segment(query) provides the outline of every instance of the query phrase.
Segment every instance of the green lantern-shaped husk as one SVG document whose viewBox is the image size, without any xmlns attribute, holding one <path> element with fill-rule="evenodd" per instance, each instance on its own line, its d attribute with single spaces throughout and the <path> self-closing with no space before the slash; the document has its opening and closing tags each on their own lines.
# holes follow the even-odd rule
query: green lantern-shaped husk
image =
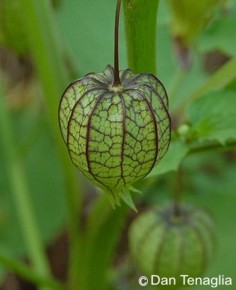
<svg viewBox="0 0 236 290">
<path fill-rule="evenodd" d="M 215 237 L 214 236 L 214 224 L 209 214 L 200 208 L 184 204 L 179 205 L 178 215 L 175 211 L 175 207 L 171 204 L 168 204 L 141 214 L 132 224 L 129 233 L 129 241 L 132 257 L 141 273 L 145 275 L 158 275 L 161 277 L 176 277 L 176 283 L 173 289 L 183 285 L 180 275 L 188 275 L 192 277 L 200 277 L 204 272 L 211 259 L 213 254 Z"/>
<path fill-rule="evenodd" d="M 164 155 L 168 148 L 170 140 L 170 118 L 168 112 L 168 101 L 167 94 L 163 85 L 153 74 L 142 74 L 136 75 L 129 69 L 119 72 L 118 63 L 118 25 L 120 0 L 118 1 L 116 19 L 115 63 L 114 68 L 109 64 L 103 73 L 91 73 L 69 85 L 62 96 L 59 108 L 59 119 L 61 131 L 72 161 L 84 175 L 88 177 L 92 182 L 107 192 L 113 205 L 119 204 L 120 197 L 133 208 L 134 206 L 129 193 L 132 189 L 131 184 L 137 180 L 146 176 Z"/>
</svg>

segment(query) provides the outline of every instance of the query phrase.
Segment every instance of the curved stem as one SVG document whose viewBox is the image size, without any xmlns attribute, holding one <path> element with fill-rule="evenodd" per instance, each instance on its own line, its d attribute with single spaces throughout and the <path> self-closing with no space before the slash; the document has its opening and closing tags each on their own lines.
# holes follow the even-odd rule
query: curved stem
<svg viewBox="0 0 236 290">
<path fill-rule="evenodd" d="M 38 273 L 31 267 L 27 265 L 19 260 L 16 260 L 16 257 L 12 257 L 5 254 L 6 253 L 2 254 L 0 250 L 0 263 L 3 267 L 7 269 L 28 281 L 32 282 L 36 285 L 44 287 L 49 287 L 49 289 L 58 290 L 65 290 L 64 285 L 57 281 L 52 278 L 45 277 Z"/>
<path fill-rule="evenodd" d="M 205 144 L 190 148 L 189 152 L 186 154 L 189 155 L 201 153 L 212 151 L 220 151 L 235 150 L 236 146 L 236 141 L 234 140 L 226 142 L 226 144 L 222 145 L 221 143 L 215 142 Z"/>
<path fill-rule="evenodd" d="M 15 153 L 15 145 L 16 143 L 14 139 L 10 116 L 5 99 L 3 96 L 2 88 L 0 82 L 0 134 L 3 141 L 3 148 L 6 161 L 6 169 L 8 174 L 10 185 L 12 189 L 12 194 L 18 214 L 19 221 L 28 253 L 28 255 L 32 262 L 33 267 L 38 275 L 40 275 L 46 279 L 50 279 L 51 275 L 49 266 L 46 254 L 44 250 L 43 242 L 40 234 L 33 207 L 29 188 L 22 164 L 22 160 Z M 43 287 L 41 290 L 49 289 L 47 286 L 47 288 Z"/>
<path fill-rule="evenodd" d="M 114 79 L 113 86 L 115 87 L 120 85 L 121 84 L 119 74 L 119 24 L 120 14 L 121 0 L 117 0 L 116 12 L 115 21 L 115 31 L 114 48 Z"/>
<path fill-rule="evenodd" d="M 67 151 L 63 143 L 58 127 L 58 107 L 59 97 L 62 93 L 69 79 L 63 60 L 64 60 L 63 47 L 60 41 L 60 35 L 57 29 L 54 12 L 51 6 L 51 2 L 46 0 L 39 1 L 21 0 L 21 11 L 25 16 L 25 27 L 28 39 L 29 49 L 31 53 L 35 68 L 44 93 L 45 102 L 48 113 L 48 118 L 52 133 L 55 141 L 54 144 L 58 154 L 63 172 L 68 212 L 68 225 L 70 244 L 69 253 L 68 280 L 72 290 L 80 288 L 79 283 L 79 272 L 77 269 L 77 263 L 76 258 L 80 242 L 79 225 L 79 219 L 82 203 L 82 193 L 78 185 L 75 171 L 71 170 L 71 163 L 68 157 Z"/>
</svg>

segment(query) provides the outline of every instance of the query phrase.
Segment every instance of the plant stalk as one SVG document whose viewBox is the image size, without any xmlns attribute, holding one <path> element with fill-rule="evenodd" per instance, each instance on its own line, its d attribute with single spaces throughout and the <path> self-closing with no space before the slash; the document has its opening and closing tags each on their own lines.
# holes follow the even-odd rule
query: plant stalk
<svg viewBox="0 0 236 290">
<path fill-rule="evenodd" d="M 58 110 L 59 100 L 69 80 L 68 74 L 64 64 L 64 53 L 62 44 L 57 29 L 56 19 L 50 1 L 44 0 L 37 1 L 33 0 L 20 0 L 22 9 L 21 13 L 25 16 L 25 28 L 27 33 L 29 46 L 35 67 L 44 92 L 45 102 L 48 113 L 48 119 L 55 142 L 54 144 L 61 162 L 64 178 L 66 192 L 68 212 L 68 221 L 70 245 L 69 250 L 69 263 L 68 276 L 69 284 L 71 289 L 79 289 L 78 281 L 79 277 L 79 273 L 77 266 L 76 258 L 80 242 L 79 231 L 79 219 L 82 202 L 82 194 L 79 189 L 75 173 L 70 162 L 66 148 L 59 131 L 58 120 Z"/>
<path fill-rule="evenodd" d="M 157 16 L 159 4 L 159 0 L 124 0 L 125 26 L 129 68 L 136 73 L 144 73 L 144 72 L 156 74 L 157 69 L 156 60 L 156 55 L 157 48 L 156 41 Z"/>
<path fill-rule="evenodd" d="M 65 290 L 63 285 L 51 278 L 52 279 L 47 279 L 47 278 L 41 275 L 40 275 L 34 270 L 30 267 L 23 263 L 24 262 L 17 261 L 15 257 L 11 257 L 4 255 L 0 253 L 0 264 L 4 266 L 5 268 L 18 275 L 22 277 L 26 280 L 31 282 L 42 287 L 47 287 L 51 289 L 58 290 Z"/>
<path fill-rule="evenodd" d="M 16 143 L 13 136 L 13 132 L 10 117 L 0 84 L 0 131 L 1 139 L 3 142 L 3 148 L 6 161 L 6 166 L 12 191 L 13 197 L 18 214 L 21 228 L 24 238 L 29 257 L 32 261 L 33 267 L 38 274 L 46 278 L 50 278 L 50 272 L 48 263 L 38 228 L 39 228 L 35 218 L 33 206 L 31 202 L 30 193 L 28 185 L 21 160 L 15 151 L 15 145 Z M 48 288 L 39 288 L 42 290 L 50 289 Z"/>
<path fill-rule="evenodd" d="M 128 213 L 128 207 L 124 205 L 114 210 L 110 205 L 104 192 L 96 201 L 91 209 L 91 211 L 87 221 L 85 238 L 82 250 L 84 259 L 83 264 L 81 268 L 83 281 L 81 290 L 106 290 L 110 289 L 108 282 L 108 277 L 109 269 L 114 258 L 116 248 L 122 232 L 122 228 L 125 222 L 125 219 Z"/>
<path fill-rule="evenodd" d="M 234 140 L 230 141 L 226 142 L 227 143 L 223 145 L 220 143 L 216 142 L 208 143 L 194 147 L 190 148 L 189 153 L 188 151 L 187 155 L 197 154 L 212 151 L 224 151 L 235 150 L 236 148 L 236 141 Z"/>
<path fill-rule="evenodd" d="M 180 204 L 182 195 L 182 181 L 183 183 L 182 176 L 182 170 L 180 165 L 176 173 L 176 178 L 175 185 L 173 190 L 174 192 L 173 201 L 174 215 L 177 217 L 179 217 L 181 214 Z"/>
</svg>

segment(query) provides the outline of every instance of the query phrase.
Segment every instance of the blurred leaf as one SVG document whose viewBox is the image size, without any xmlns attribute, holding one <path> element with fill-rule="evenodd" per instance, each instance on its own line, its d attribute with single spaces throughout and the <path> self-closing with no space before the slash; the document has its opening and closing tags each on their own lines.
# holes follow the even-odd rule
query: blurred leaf
<svg viewBox="0 0 236 290">
<path fill-rule="evenodd" d="M 188 71 L 181 71 L 178 65 L 177 69 L 178 70 L 173 68 L 173 72 L 175 70 L 175 75 L 172 80 L 172 81 L 169 86 L 169 91 L 170 105 L 171 111 L 172 111 L 179 107 L 182 108 L 182 104 L 185 104 L 185 102 L 188 102 L 189 97 L 193 95 L 200 88 L 207 82 L 208 78 L 208 77 L 204 72 L 202 68 L 201 61 L 201 56 L 197 54 L 193 57 L 192 62 L 192 66 L 190 70 Z"/>
<path fill-rule="evenodd" d="M 218 277 L 219 273 L 223 273 L 226 276 L 232 277 L 233 281 L 236 279 L 236 272 L 234 267 L 236 258 L 235 244 L 236 230 L 235 224 L 236 216 L 236 180 L 235 178 L 236 166 L 234 154 L 229 154 L 227 158 L 223 155 L 213 152 L 207 152 L 204 154 L 189 155 L 185 160 L 183 167 L 185 173 L 184 177 L 185 183 L 184 191 L 183 195 L 185 200 L 208 209 L 215 219 L 217 239 L 217 246 L 215 250 L 214 259 L 209 268 L 205 276 L 208 277 Z M 204 289 L 209 290 L 213 288 L 211 286 L 199 287 L 199 285 L 194 287 L 187 287 L 187 289 Z M 219 285 L 216 289 L 224 290 L 226 289 L 225 285 Z M 229 286 L 228 289 L 234 288 Z"/>
<path fill-rule="evenodd" d="M 173 18 L 172 21 L 172 29 L 175 37 L 179 37 L 183 39 L 186 44 L 203 29 L 212 18 L 217 7 L 222 5 L 226 1 L 222 0 L 204 0 L 200 1 L 178 0 L 180 1 L 173 0 L 169 0 L 168 3 L 169 3 Z"/>
<path fill-rule="evenodd" d="M 61 164 L 57 157 L 54 147 L 54 142 L 45 130 L 38 138 L 37 142 L 30 149 L 25 159 L 26 163 L 27 173 L 29 177 L 29 183 L 31 187 L 32 196 L 35 206 L 36 214 L 37 214 L 44 240 L 47 241 L 51 240 L 61 229 L 64 225 L 66 218 L 66 202 Z M 42 151 L 44 154 L 45 158 L 42 158 Z"/>
<path fill-rule="evenodd" d="M 236 44 L 235 30 L 236 24 L 236 18 L 234 17 L 230 17 L 228 18 L 224 18 L 210 26 L 200 38 L 199 41 L 199 46 L 201 51 L 205 52 L 207 51 L 218 50 L 228 55 L 232 56 L 236 56 L 236 48 L 235 50 Z"/>
<path fill-rule="evenodd" d="M 17 132 L 17 141 L 22 140 L 26 130 L 28 138 L 32 138 L 28 135 L 32 133 L 33 139 L 26 151 L 20 152 L 26 171 L 31 192 L 30 192 L 33 202 L 35 212 L 40 228 L 40 232 L 44 241 L 50 241 L 64 225 L 66 216 L 66 209 L 62 171 L 54 149 L 53 142 L 49 135 L 48 130 L 44 127 L 39 131 L 37 125 L 35 128 L 37 135 L 32 129 L 32 124 L 29 131 L 29 124 L 36 123 L 35 118 L 30 112 L 30 110 L 25 110 L 15 116 L 15 128 Z M 0 244 L 14 254 L 26 254 L 26 249 L 22 237 L 18 216 L 17 216 L 14 202 L 11 197 L 8 181 L 5 170 L 4 162 L 1 162 L 0 173 L 0 199 L 1 203 L 0 210 Z M 0 150 L 0 159 L 4 159 L 2 155 L 3 151 Z M 42 159 L 42 151 L 44 155 Z M 46 127 L 46 122 L 43 123 Z M 2 150 L 2 143 L 0 147 Z"/>
<path fill-rule="evenodd" d="M 197 90 L 194 96 L 190 97 L 190 99 L 192 98 L 196 98 L 201 95 L 208 93 L 210 91 L 216 91 L 221 89 L 225 87 L 232 81 L 236 78 L 236 57 L 229 61 L 221 68 L 209 78 L 205 84 Z"/>
<path fill-rule="evenodd" d="M 103 0 L 99 1 L 95 0 L 86 1 L 70 0 L 62 1 L 57 13 L 59 25 L 63 36 L 63 40 L 69 54 L 72 59 L 73 63 L 79 72 L 80 76 L 92 72 L 96 72 L 103 71 L 107 64 L 113 64 L 113 41 L 114 19 L 116 1 L 109 1 Z M 121 14 L 120 45 L 120 62 L 121 60 L 120 68 L 122 69 L 126 68 L 125 51 L 125 39 L 123 25 L 124 25 L 123 16 L 123 12 Z M 102 11 L 102 13 L 98 13 L 98 11 Z"/>
<path fill-rule="evenodd" d="M 42 241 L 42 237 L 39 230 L 37 220 L 34 214 L 33 203 L 32 205 L 30 191 L 22 160 L 15 152 L 16 144 L 12 128 L 11 117 L 6 101 L 5 92 L 0 83 L 0 132 L 3 140 L 2 149 L 4 153 L 5 169 L 6 170 L 11 191 L 11 197 L 14 202 L 15 209 L 17 213 L 22 235 L 23 236 L 27 252 L 27 256 L 35 271 L 45 277 L 51 277 L 50 269 L 44 248 Z M 39 289 L 44 289 L 39 287 Z"/>
<path fill-rule="evenodd" d="M 23 27 L 24 19 L 20 11 L 20 2 L 12 0 L 2 0 L 0 3 L 0 46 L 6 47 L 22 55 L 27 53 L 28 48 L 26 38 L 26 34 Z"/>
<path fill-rule="evenodd" d="M 187 153 L 188 152 L 188 148 L 186 144 L 180 140 L 176 141 L 172 141 L 170 145 L 170 147 L 166 154 L 160 162 L 151 172 L 146 178 L 154 177 L 168 172 L 177 170 L 182 160 Z"/>
<path fill-rule="evenodd" d="M 179 104 L 179 108 L 181 108 L 181 110 L 186 107 L 192 102 L 196 99 L 211 92 L 219 91 L 219 90 L 224 88 L 228 86 L 232 81 L 236 79 L 236 57 L 235 57 L 230 60 L 211 76 L 211 77 L 206 80 L 206 82 L 196 89 L 194 93 L 193 93 L 185 100 Z"/>
<path fill-rule="evenodd" d="M 235 90 L 228 90 L 215 93 L 211 93 L 207 95 L 200 98 L 191 104 L 188 109 L 188 115 L 189 119 L 193 124 L 191 131 L 193 138 L 199 141 L 207 140 L 210 141 L 217 141 L 223 144 L 229 139 L 236 139 L 236 105 Z"/>
</svg>

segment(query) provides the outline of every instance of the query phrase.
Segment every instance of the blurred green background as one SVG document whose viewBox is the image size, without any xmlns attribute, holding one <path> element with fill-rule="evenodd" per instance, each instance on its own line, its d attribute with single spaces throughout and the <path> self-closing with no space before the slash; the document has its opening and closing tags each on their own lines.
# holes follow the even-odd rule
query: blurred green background
<svg viewBox="0 0 236 290">
<path fill-rule="evenodd" d="M 69 161 L 64 144 L 59 136 L 56 113 L 61 94 L 68 83 L 90 72 L 100 72 L 109 64 L 113 63 L 113 29 L 115 0 L 86 1 L 80 0 L 59 0 L 53 2 L 48 14 L 40 14 L 50 2 L 44 1 L 45 7 L 35 0 L 35 11 L 41 21 L 37 26 L 29 16 L 31 12 L 29 1 L 0 2 L 0 36 L 1 98 L 4 98 L 11 121 L 14 144 L 14 151 L 26 180 L 39 235 L 47 251 L 54 276 L 63 282 L 66 278 L 68 251 L 68 233 L 67 222 L 70 212 L 67 202 L 66 172 L 76 177 L 76 191 L 80 192 L 78 215 L 81 219 L 82 231 L 86 228 L 92 206 L 101 195 L 77 171 Z M 181 165 L 182 184 L 181 189 L 184 200 L 208 209 L 214 217 L 216 225 L 217 241 L 215 256 L 206 275 L 211 276 L 223 275 L 232 277 L 236 282 L 236 252 L 235 248 L 236 232 L 236 154 L 235 150 L 236 130 L 236 65 L 232 66 L 232 71 L 224 71 L 212 84 L 207 81 L 228 62 L 236 59 L 236 6 L 234 1 L 224 1 L 213 9 L 210 15 L 199 28 L 186 35 L 177 29 L 178 20 L 172 9 L 171 2 L 161 0 L 158 14 L 157 29 L 157 75 L 166 86 L 170 99 L 170 107 L 173 123 L 172 145 L 169 152 L 155 172 L 144 182 L 137 183 L 144 193 L 136 198 L 139 213 L 150 207 L 172 199 L 176 180 L 176 169 Z M 0 138 L 0 254 L 8 255 L 26 261 L 30 260 L 24 234 L 12 183 L 15 179 L 11 177 L 6 150 L 8 146 L 3 134 Z M 114 227 L 118 228 L 119 234 L 111 256 L 112 264 L 104 275 L 109 282 L 108 290 L 140 289 L 136 281 L 139 274 L 134 272 L 137 268 L 130 262 L 127 241 L 127 227 L 136 214 L 129 212 L 121 225 L 114 222 Z M 0 289 L 6 290 L 19 289 L 36 289 L 30 284 L 16 276 L 0 261 Z M 122 12 L 120 40 L 120 68 L 125 69 L 128 65 L 123 13 Z M 66 169 L 60 158 L 61 149 L 69 165 Z M 188 289 L 213 289 L 209 286 L 196 286 Z M 211 5 L 210 0 L 204 9 L 209 13 Z M 201 96 L 192 102 L 187 101 L 197 94 Z M 187 126 L 187 132 L 183 134 L 181 130 L 183 124 Z M 225 285 L 217 288 L 226 290 Z M 106 201 L 104 207 L 111 207 Z M 189 106 L 184 108 L 186 99 Z"/>
</svg>

